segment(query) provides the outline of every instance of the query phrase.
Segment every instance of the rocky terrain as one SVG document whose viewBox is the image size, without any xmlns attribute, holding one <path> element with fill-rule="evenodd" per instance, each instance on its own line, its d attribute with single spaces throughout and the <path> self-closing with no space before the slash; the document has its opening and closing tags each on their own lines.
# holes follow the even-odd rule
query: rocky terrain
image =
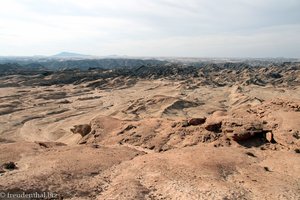
<svg viewBox="0 0 300 200">
<path fill-rule="evenodd" d="M 6 66 L 11 71 L 1 70 L 0 83 L 0 192 L 13 193 L 51 192 L 57 194 L 57 199 L 153 199 L 157 200 L 170 199 L 300 199 L 300 63 L 294 62 L 278 63 L 260 66 L 253 66 L 243 63 L 207 63 L 192 66 L 166 62 L 157 62 L 128 67 L 105 67 L 85 69 L 70 69 L 52 70 L 42 65 L 31 65 L 30 70 L 10 67 L 17 64 L 2 64 L 0 68 Z"/>
</svg>

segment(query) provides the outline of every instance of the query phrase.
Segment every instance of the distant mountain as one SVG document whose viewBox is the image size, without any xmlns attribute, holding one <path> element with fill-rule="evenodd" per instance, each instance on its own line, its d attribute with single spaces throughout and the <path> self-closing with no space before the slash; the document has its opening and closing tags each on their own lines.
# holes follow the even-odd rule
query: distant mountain
<svg viewBox="0 0 300 200">
<path fill-rule="evenodd" d="M 88 57 L 91 55 L 77 54 L 79 53 L 66 52 L 63 52 L 56 54 L 51 57 L 61 58 L 65 58 L 80 57 Z"/>
</svg>

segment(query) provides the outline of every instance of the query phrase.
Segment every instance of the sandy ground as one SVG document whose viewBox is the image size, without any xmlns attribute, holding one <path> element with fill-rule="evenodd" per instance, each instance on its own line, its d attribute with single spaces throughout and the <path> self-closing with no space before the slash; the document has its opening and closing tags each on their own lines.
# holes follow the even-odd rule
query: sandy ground
<svg viewBox="0 0 300 200">
<path fill-rule="evenodd" d="M 38 87 L 20 87 L 0 88 L 0 164 L 14 161 L 18 167 L 14 170 L 2 170 L 0 174 L 0 191 L 9 192 L 20 192 L 47 191 L 54 192 L 65 199 L 233 199 L 300 199 L 300 116 L 300 87 L 246 86 L 219 87 L 199 86 L 184 82 L 159 79 L 154 81 L 141 80 L 132 87 L 117 89 L 90 89 L 83 84 L 77 85 Z M 76 125 L 88 125 L 92 129 L 86 133 L 81 130 L 70 131 Z M 204 119 L 201 123 L 192 124 L 191 119 Z"/>
</svg>

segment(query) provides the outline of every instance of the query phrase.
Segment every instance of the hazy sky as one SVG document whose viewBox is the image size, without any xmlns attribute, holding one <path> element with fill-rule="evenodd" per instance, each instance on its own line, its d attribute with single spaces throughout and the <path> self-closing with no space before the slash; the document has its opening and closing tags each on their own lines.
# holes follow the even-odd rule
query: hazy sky
<svg viewBox="0 0 300 200">
<path fill-rule="evenodd" d="M 300 0 L 295 0 L 0 0 L 0 55 L 51 55 L 63 51 L 68 51 L 96 55 L 109 55 L 113 54 L 135 56 L 180 56 L 203 57 L 294 57 L 300 58 Z"/>
</svg>

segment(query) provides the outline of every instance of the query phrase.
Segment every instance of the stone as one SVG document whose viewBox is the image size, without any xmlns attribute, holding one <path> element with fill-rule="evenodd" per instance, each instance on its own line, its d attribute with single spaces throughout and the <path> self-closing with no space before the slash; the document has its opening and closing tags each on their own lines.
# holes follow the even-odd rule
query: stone
<svg viewBox="0 0 300 200">
<path fill-rule="evenodd" d="M 193 118 L 188 121 L 188 124 L 194 126 L 200 125 L 205 123 L 206 119 L 205 117 L 201 118 Z"/>
<path fill-rule="evenodd" d="M 274 141 L 273 138 L 273 134 L 271 132 L 267 132 L 266 134 L 266 138 L 269 143 L 270 141 L 270 143 Z"/>
<path fill-rule="evenodd" d="M 215 123 L 210 123 L 206 124 L 205 129 L 212 132 L 218 133 L 222 132 L 221 128 L 222 126 L 222 122 L 213 122 Z"/>
<path fill-rule="evenodd" d="M 257 139 L 266 137 L 266 133 L 270 132 L 269 130 L 265 128 L 263 123 L 254 118 L 253 119 L 237 118 L 233 118 L 224 121 L 222 130 L 226 135 L 229 138 L 233 140 L 238 142 L 241 141 L 245 141 L 253 138 L 257 138 Z"/>
<path fill-rule="evenodd" d="M 178 123 L 174 122 L 171 124 L 172 129 L 173 128 L 175 128 L 176 127 Z"/>
<path fill-rule="evenodd" d="M 88 124 L 84 124 L 82 125 L 75 125 L 73 129 L 72 127 L 71 131 L 74 133 L 79 133 L 82 137 L 83 135 L 83 137 L 91 132 L 91 126 Z"/>
<path fill-rule="evenodd" d="M 187 121 L 183 121 L 182 123 L 182 127 L 188 127 L 189 126 L 189 122 Z"/>
<path fill-rule="evenodd" d="M 251 152 L 246 152 L 246 155 L 253 157 L 257 157 Z"/>
</svg>

